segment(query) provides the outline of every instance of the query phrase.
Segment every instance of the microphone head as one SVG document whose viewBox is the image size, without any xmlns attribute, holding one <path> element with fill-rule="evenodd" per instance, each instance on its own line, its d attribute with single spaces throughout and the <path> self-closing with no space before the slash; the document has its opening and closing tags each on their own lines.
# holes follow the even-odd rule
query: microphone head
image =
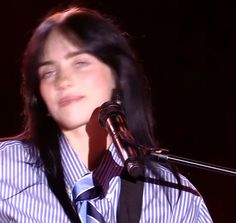
<svg viewBox="0 0 236 223">
<path fill-rule="evenodd" d="M 106 101 L 108 102 L 103 103 L 100 108 L 99 119 L 99 123 L 101 127 L 105 128 L 106 126 L 106 122 L 108 118 L 113 116 L 116 115 L 120 115 L 124 117 L 126 117 L 125 116 L 120 104 L 119 104 L 114 101 Z"/>
</svg>

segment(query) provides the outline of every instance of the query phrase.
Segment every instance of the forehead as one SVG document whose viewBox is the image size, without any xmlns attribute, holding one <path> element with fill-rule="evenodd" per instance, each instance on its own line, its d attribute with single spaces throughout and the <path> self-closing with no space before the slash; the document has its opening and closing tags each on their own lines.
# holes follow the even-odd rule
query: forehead
<svg viewBox="0 0 236 223">
<path fill-rule="evenodd" d="M 46 40 L 42 51 L 41 60 L 44 60 L 51 57 L 60 56 L 61 54 L 74 53 L 72 52 L 84 51 L 84 48 L 79 40 L 74 37 L 73 39 L 72 36 L 73 35 L 68 35 L 64 33 L 57 30 L 53 30 L 49 35 Z"/>
</svg>

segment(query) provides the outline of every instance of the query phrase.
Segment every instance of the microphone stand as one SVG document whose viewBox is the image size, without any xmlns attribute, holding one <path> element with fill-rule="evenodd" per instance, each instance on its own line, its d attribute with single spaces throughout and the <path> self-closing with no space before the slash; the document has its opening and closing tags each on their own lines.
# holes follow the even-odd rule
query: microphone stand
<svg viewBox="0 0 236 223">
<path fill-rule="evenodd" d="M 166 153 L 166 150 L 161 149 L 156 151 L 152 150 L 150 153 L 150 155 L 155 157 L 156 158 L 161 162 L 165 162 L 167 161 L 178 164 L 188 166 L 206 170 L 232 176 L 236 176 L 236 170 L 234 169 L 229 168 L 216 165 L 203 162 L 190 159 L 182 157 L 171 155 L 164 154 Z"/>
<path fill-rule="evenodd" d="M 101 106 L 99 118 L 99 122 L 102 127 L 106 128 L 111 136 L 114 143 L 119 152 L 130 175 L 136 177 L 140 175 L 143 171 L 142 160 L 142 156 L 148 156 L 155 159 L 160 162 L 167 162 L 167 161 L 178 164 L 197 168 L 220 173 L 233 176 L 236 176 L 236 170 L 224 167 L 202 162 L 182 157 L 171 155 L 167 155 L 168 150 L 157 148 L 145 148 L 144 146 L 138 145 L 136 143 L 130 132 L 128 130 L 125 121 L 125 116 L 122 109 L 120 104 L 113 101 L 108 101 Z"/>
</svg>

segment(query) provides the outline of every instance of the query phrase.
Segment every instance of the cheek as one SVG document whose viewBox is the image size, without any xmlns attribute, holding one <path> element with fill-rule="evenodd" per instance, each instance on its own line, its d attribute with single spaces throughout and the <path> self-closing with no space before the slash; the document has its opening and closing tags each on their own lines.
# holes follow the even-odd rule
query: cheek
<svg viewBox="0 0 236 223">
<path fill-rule="evenodd" d="M 114 76 L 111 72 L 110 70 L 106 69 L 102 70 L 96 75 L 94 75 L 94 80 L 92 82 L 94 86 L 94 89 L 101 88 L 99 89 L 105 93 L 110 95 L 112 90 L 114 89 L 116 84 L 115 85 L 115 80 Z"/>
<path fill-rule="evenodd" d="M 51 99 L 53 96 L 51 91 L 50 88 L 42 84 L 41 83 L 39 88 L 40 94 L 44 102 L 47 106 L 48 107 L 50 105 L 51 101 Z"/>
<path fill-rule="evenodd" d="M 100 97 L 105 99 L 106 100 L 110 100 L 111 98 L 112 92 L 115 87 L 115 84 L 113 79 L 109 77 L 99 77 L 95 79 L 93 83 L 93 91 L 95 96 L 98 97 L 100 93 Z"/>
</svg>

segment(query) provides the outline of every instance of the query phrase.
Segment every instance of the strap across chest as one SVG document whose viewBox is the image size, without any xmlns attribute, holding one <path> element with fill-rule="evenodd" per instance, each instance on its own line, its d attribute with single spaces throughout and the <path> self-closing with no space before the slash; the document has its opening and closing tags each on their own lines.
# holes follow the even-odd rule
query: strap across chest
<svg viewBox="0 0 236 223">
<path fill-rule="evenodd" d="M 141 215 L 143 195 L 143 188 L 144 184 L 143 181 L 138 180 L 133 178 L 126 172 L 124 172 L 121 177 L 121 190 L 118 207 L 117 222 L 120 223 L 138 223 Z"/>
</svg>

